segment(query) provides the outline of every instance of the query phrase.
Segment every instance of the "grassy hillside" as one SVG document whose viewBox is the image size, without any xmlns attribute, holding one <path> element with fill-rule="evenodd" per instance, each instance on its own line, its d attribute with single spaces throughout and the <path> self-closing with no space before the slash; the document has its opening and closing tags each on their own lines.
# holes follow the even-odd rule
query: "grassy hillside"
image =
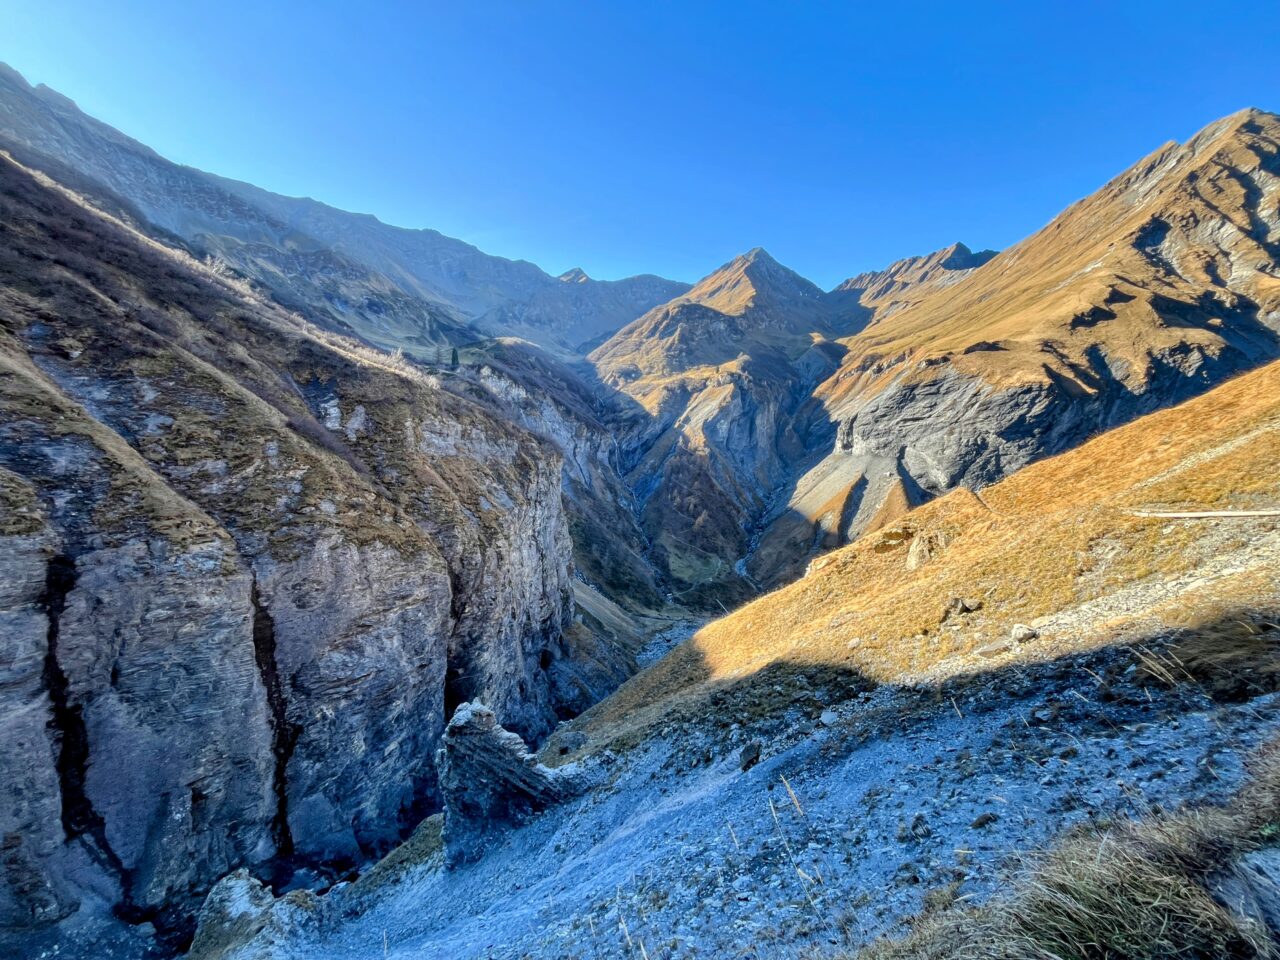
<svg viewBox="0 0 1280 960">
<path fill-rule="evenodd" d="M 1236 611 L 1263 610 L 1276 606 L 1279 517 L 1186 519 L 1142 515 L 1142 511 L 1280 510 L 1280 363 L 1272 363 L 1184 404 L 1135 421 L 1056 458 L 1039 462 L 977 495 L 963 488 L 908 513 L 900 520 L 814 562 L 805 578 L 706 626 L 681 648 L 637 677 L 577 722 L 600 743 L 638 734 L 678 710 L 698 710 L 730 683 L 739 688 L 766 668 L 809 671 L 837 671 L 875 683 L 925 683 L 1159 634 Z M 1008 640 L 1019 623 L 1038 630 L 1040 637 L 1021 644 Z M 956 598 L 978 610 L 958 613 Z"/>
</svg>

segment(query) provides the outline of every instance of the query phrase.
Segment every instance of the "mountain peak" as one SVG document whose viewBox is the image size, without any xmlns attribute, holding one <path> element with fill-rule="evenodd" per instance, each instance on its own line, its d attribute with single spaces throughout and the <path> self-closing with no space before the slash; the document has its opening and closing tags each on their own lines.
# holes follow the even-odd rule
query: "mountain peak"
<svg viewBox="0 0 1280 960">
<path fill-rule="evenodd" d="M 799 274 L 778 262 L 763 247 L 756 247 L 733 259 L 699 281 L 682 299 L 699 303 L 730 315 L 742 315 L 749 307 L 762 305 L 766 302 L 777 302 L 816 299 L 822 296 L 820 289 Z"/>
<path fill-rule="evenodd" d="M 924 285 L 937 286 L 940 282 L 953 282 L 957 277 L 954 272 L 971 270 L 983 265 L 997 255 L 998 251 L 987 249 L 975 252 L 964 243 L 958 241 L 949 246 L 925 255 L 903 258 L 878 271 L 868 271 L 849 278 L 834 289 L 838 292 L 859 292 L 864 303 L 872 303 L 892 295 L 899 295 L 908 288 Z"/>
<path fill-rule="evenodd" d="M 975 252 L 962 242 L 957 242 L 939 253 L 943 255 L 938 265 L 948 270 L 961 270 L 972 269 L 982 265 L 997 255 L 998 251 L 991 249 L 984 249 Z"/>
<path fill-rule="evenodd" d="M 574 267 L 558 276 L 557 279 L 567 283 L 584 283 L 591 279 L 587 273 L 580 267 Z"/>
</svg>

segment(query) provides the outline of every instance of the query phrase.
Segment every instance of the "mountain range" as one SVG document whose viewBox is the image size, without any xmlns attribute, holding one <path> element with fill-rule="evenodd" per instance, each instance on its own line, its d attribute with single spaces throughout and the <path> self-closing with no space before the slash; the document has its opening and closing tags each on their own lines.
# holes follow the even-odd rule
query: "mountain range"
<svg viewBox="0 0 1280 960">
<path fill-rule="evenodd" d="M 1200 543 L 1115 509 L 1262 509 L 1274 492 L 1275 414 L 1269 405 L 1280 346 L 1280 116 L 1247 109 L 1154 152 L 1008 250 L 975 252 L 961 243 L 854 276 L 826 292 L 756 246 L 691 285 L 646 274 L 610 282 L 493 256 L 429 229 L 408 229 L 178 165 L 0 66 L 0 609 L 13 653 L 0 675 L 0 943 L 112 956 L 164 956 L 221 940 L 269 957 L 310 892 L 380 875 L 424 844 L 527 822 L 583 790 L 580 813 L 606 840 L 562 839 L 587 859 L 620 856 L 598 810 L 659 802 L 647 786 L 670 755 L 681 801 L 697 806 L 755 763 L 723 758 L 802 721 L 794 703 L 851 704 L 874 689 L 943 683 L 1019 650 L 1004 641 L 1014 624 L 1054 635 L 1043 656 L 1074 655 L 1166 620 L 1166 605 L 1199 595 L 1190 557 L 1214 573 L 1214 604 L 1263 607 L 1273 531 L 1258 519 L 1249 538 L 1209 537 Z M 561 956 L 513 924 L 510 955 Z M 339 899 L 325 929 L 341 939 L 354 912 Z M 419 955 L 447 948 L 450 913 Z M 690 730 L 687 750 L 664 739 L 670 726 Z"/>
</svg>

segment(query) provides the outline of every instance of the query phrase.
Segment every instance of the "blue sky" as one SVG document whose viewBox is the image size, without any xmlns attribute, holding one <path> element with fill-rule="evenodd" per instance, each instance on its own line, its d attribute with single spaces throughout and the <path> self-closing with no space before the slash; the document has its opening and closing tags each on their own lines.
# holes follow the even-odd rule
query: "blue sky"
<svg viewBox="0 0 1280 960">
<path fill-rule="evenodd" d="M 432 227 L 501 255 L 530 259 L 554 273 L 578 264 L 602 279 L 650 271 L 690 281 L 757 244 L 826 288 L 855 272 L 962 240 L 974 247 L 1009 245 L 1168 139 L 1184 139 L 1211 120 L 1249 105 L 1280 111 L 1280 18 L 1268 3 L 1007 3 L 647 2 L 459 1 L 455 3 L 87 2 L 0 0 L 0 58 L 172 159 L 288 194 L 310 196 L 402 225 Z"/>
</svg>

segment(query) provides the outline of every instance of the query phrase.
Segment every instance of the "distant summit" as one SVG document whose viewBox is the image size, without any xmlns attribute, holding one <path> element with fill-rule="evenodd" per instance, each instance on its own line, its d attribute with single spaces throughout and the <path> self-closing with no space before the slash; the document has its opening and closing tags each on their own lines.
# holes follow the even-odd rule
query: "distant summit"
<svg viewBox="0 0 1280 960">
<path fill-rule="evenodd" d="M 558 276 L 557 279 L 567 283 L 582 283 L 589 282 L 591 279 L 587 273 L 580 267 L 574 267 Z"/>
</svg>

